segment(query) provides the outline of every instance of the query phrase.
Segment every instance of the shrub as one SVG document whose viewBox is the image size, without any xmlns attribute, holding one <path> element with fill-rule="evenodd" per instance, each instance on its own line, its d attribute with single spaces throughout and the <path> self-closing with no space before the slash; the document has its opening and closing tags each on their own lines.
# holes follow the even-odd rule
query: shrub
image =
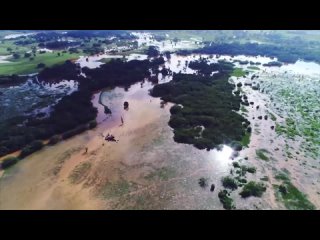
<svg viewBox="0 0 320 240">
<path fill-rule="evenodd" d="M 88 130 L 88 126 L 86 125 L 81 125 L 79 126 L 74 129 L 68 131 L 62 134 L 62 139 L 67 139 L 78 134 L 83 132 L 87 130 Z"/>
<path fill-rule="evenodd" d="M 234 190 L 238 188 L 236 181 L 231 177 L 227 176 L 227 177 L 222 178 L 222 185 L 226 188 L 230 188 L 228 189 Z"/>
<path fill-rule="evenodd" d="M 6 158 L 5 158 L 2 163 L 1 166 L 4 169 L 8 168 L 13 165 L 17 163 L 19 160 L 19 158 L 11 156 L 10 156 Z"/>
<path fill-rule="evenodd" d="M 257 197 L 261 197 L 262 195 L 266 190 L 266 186 L 262 183 L 257 183 L 253 181 L 251 181 L 245 185 L 240 193 L 240 195 L 244 198 L 246 198 L 252 196 Z"/>
<path fill-rule="evenodd" d="M 233 203 L 233 199 L 229 197 L 228 196 L 228 192 L 225 190 L 221 190 L 218 194 L 218 196 L 220 200 L 220 201 L 223 205 L 223 208 L 227 210 L 235 209 L 235 207 Z"/>
<path fill-rule="evenodd" d="M 247 166 L 246 171 L 250 173 L 255 173 L 256 172 L 256 168 L 254 167 L 248 167 Z"/>
<path fill-rule="evenodd" d="M 50 145 L 54 145 L 60 141 L 61 141 L 62 137 L 59 135 L 55 135 L 51 137 L 48 144 Z"/>
<path fill-rule="evenodd" d="M 6 155 L 8 152 L 9 151 L 7 147 L 3 146 L 0 146 L 0 157 Z"/>
<path fill-rule="evenodd" d="M 44 146 L 42 142 L 43 141 L 37 140 L 32 142 L 22 149 L 22 150 L 19 157 L 22 158 L 23 158 L 39 150 Z"/>
<path fill-rule="evenodd" d="M 97 125 L 97 124 L 96 120 L 93 120 L 89 122 L 89 129 L 92 129 L 96 127 Z"/>
<path fill-rule="evenodd" d="M 31 57 L 31 53 L 25 53 L 24 56 L 26 58 L 30 58 Z"/>
<path fill-rule="evenodd" d="M 199 179 L 199 185 L 204 188 L 205 187 L 209 184 L 207 184 L 207 179 L 202 177 L 202 178 Z"/>
<path fill-rule="evenodd" d="M 43 63 L 39 63 L 37 66 L 37 68 L 44 68 L 46 65 Z"/>
<path fill-rule="evenodd" d="M 247 181 L 245 178 L 240 178 L 239 177 L 238 182 L 243 184 L 248 182 Z"/>
<path fill-rule="evenodd" d="M 240 168 L 240 164 L 237 162 L 233 162 L 232 164 L 234 168 Z"/>
</svg>

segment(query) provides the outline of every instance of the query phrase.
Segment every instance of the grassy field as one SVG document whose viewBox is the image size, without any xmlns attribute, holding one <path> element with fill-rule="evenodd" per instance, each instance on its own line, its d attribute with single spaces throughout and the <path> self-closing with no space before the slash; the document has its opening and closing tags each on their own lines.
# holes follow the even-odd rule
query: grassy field
<svg viewBox="0 0 320 240">
<path fill-rule="evenodd" d="M 235 68 L 231 75 L 232 76 L 238 77 L 242 77 L 245 76 L 245 73 L 242 68 Z"/>
<path fill-rule="evenodd" d="M 32 49 L 30 48 L 37 45 L 35 44 L 30 44 L 26 46 L 18 46 L 13 43 L 17 40 L 0 40 L 0 55 L 8 55 L 12 54 L 7 50 L 7 48 L 11 48 L 13 51 L 14 52 L 21 54 L 23 54 L 28 51 Z"/>
<path fill-rule="evenodd" d="M 77 58 L 81 55 L 84 55 L 81 53 L 74 54 L 66 53 L 61 54 L 61 56 L 57 56 L 56 52 L 51 53 L 47 52 L 48 53 L 41 54 L 37 54 L 37 56 L 33 58 L 35 59 L 30 61 L 29 58 L 23 58 L 23 57 L 17 60 L 13 60 L 12 62 L 8 63 L 4 63 L 0 64 L 0 75 L 22 74 L 27 74 L 34 73 L 38 71 L 37 66 L 40 63 L 45 63 L 48 67 L 56 64 L 60 64 L 64 62 L 69 59 L 73 59 Z"/>
</svg>

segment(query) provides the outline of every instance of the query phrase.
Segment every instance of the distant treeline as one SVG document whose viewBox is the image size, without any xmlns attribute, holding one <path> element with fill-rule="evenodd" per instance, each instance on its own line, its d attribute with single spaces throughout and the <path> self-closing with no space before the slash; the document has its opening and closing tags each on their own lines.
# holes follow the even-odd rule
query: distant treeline
<svg viewBox="0 0 320 240">
<path fill-rule="evenodd" d="M 54 50 L 60 49 L 64 49 L 69 47 L 80 46 L 81 42 L 77 41 L 72 42 L 68 41 L 48 41 L 50 42 L 40 43 L 38 45 L 39 47 L 46 48 Z"/>
<path fill-rule="evenodd" d="M 105 38 L 106 37 L 117 37 L 121 39 L 133 39 L 137 38 L 135 37 L 127 31 L 123 30 L 70 30 L 64 35 L 66 36 L 76 38 L 86 38 L 101 37 Z"/>
<path fill-rule="evenodd" d="M 192 53 L 205 54 L 233 55 L 243 55 L 256 56 L 258 55 L 270 57 L 276 57 L 279 61 L 287 63 L 295 63 L 297 60 L 302 59 L 307 61 L 311 61 L 320 62 L 320 55 L 316 52 L 311 49 L 305 47 L 285 46 L 279 46 L 266 44 L 248 43 L 244 44 L 236 43 L 223 43 L 219 44 L 206 44 L 206 46 L 202 48 L 193 50 L 182 50 L 178 51 L 178 54 L 183 55 L 187 55 Z"/>
<path fill-rule="evenodd" d="M 241 148 L 240 142 L 248 129 L 250 122 L 234 111 L 239 111 L 242 100 L 240 96 L 232 93 L 236 85 L 227 82 L 231 72 L 233 71 L 232 64 L 221 62 L 216 65 L 209 65 L 202 61 L 189 63 L 192 67 L 198 69 L 199 72 L 205 73 L 205 75 L 183 74 L 174 74 L 172 81 L 154 86 L 151 92 L 151 96 L 159 97 L 166 102 L 171 102 L 176 104 L 170 109 L 171 115 L 169 124 L 174 130 L 174 140 L 177 142 L 191 144 L 200 149 L 212 149 L 221 144 L 231 144 L 237 149 Z M 209 76 L 211 71 L 219 70 L 221 72 Z"/>
</svg>

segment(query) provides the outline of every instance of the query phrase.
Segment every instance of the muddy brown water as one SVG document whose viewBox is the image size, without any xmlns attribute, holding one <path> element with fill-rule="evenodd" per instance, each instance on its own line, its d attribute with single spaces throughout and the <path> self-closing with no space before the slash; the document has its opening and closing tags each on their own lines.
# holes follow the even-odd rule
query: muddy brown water
<svg viewBox="0 0 320 240">
<path fill-rule="evenodd" d="M 172 130 L 168 125 L 171 103 L 161 107 L 160 98 L 153 98 L 148 94 L 153 85 L 146 80 L 142 85 L 138 83 L 131 86 L 127 91 L 122 88 L 106 89 L 93 95 L 92 103 L 98 108 L 97 120 L 99 124 L 96 128 L 44 149 L 28 157 L 2 174 L 0 181 L 0 209 L 223 209 L 218 197 L 218 193 L 221 188 L 221 178 L 229 174 L 232 164 L 231 155 L 233 150 L 225 145 L 221 151 L 199 150 L 190 145 L 174 143 Z M 275 169 L 285 168 L 290 171 L 294 184 L 308 194 L 311 201 L 319 208 L 318 186 L 309 186 L 311 179 L 302 174 L 302 167 L 295 161 L 286 162 L 282 155 L 284 141 L 283 137 L 277 137 L 270 127 L 273 123 L 269 120 L 258 120 L 256 115 L 264 115 L 270 101 L 266 95 L 253 90 L 249 87 L 243 87 L 250 101 L 255 101 L 255 106 L 248 108 L 248 117 L 252 124 L 253 132 L 249 148 L 241 151 L 238 159 L 241 163 L 258 167 L 255 175 L 248 175 L 248 180 L 257 180 L 264 176 L 269 176 L 268 188 L 262 198 L 240 199 L 238 190 L 231 194 L 238 209 L 284 209 L 283 205 L 275 200 L 272 185 L 275 181 L 273 177 Z M 190 61 L 193 57 L 180 57 L 173 55 L 169 64 L 174 71 L 183 71 L 184 60 Z M 256 158 L 255 149 L 266 148 L 275 160 L 264 162 Z M 209 184 L 216 184 L 215 192 L 210 192 L 210 186 L 204 189 L 199 186 L 198 181 L 201 177 L 207 178 Z M 103 139 L 108 133 L 113 134 L 118 142 L 108 142 Z M 85 169 L 77 175 L 73 174 L 83 163 L 91 167 Z M 105 114 L 103 105 L 107 105 L 113 114 Z M 123 108 L 124 100 L 129 102 L 128 111 Z M 162 83 L 171 79 L 159 77 Z M 83 176 L 73 182 L 72 176 Z M 234 82 L 246 80 L 234 78 Z M 125 122 L 121 127 L 121 116 Z M 259 134 L 255 134 L 255 128 L 259 129 Z M 280 147 L 280 151 L 274 151 L 275 147 Z M 254 107 L 259 103 L 259 111 Z M 185 72 L 193 72 L 190 68 Z M 84 153 L 87 147 L 89 153 Z M 243 160 L 247 156 L 249 160 Z"/>
</svg>

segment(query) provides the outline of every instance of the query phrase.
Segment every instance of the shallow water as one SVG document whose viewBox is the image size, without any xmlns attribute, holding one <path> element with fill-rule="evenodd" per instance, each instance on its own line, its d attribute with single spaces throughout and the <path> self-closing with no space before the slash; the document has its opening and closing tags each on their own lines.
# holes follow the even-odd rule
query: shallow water
<svg viewBox="0 0 320 240">
<path fill-rule="evenodd" d="M 12 199 L 0 196 L 0 208 L 5 209 L 10 208 L 71 209 L 222 209 L 217 193 L 222 189 L 221 178 L 229 174 L 233 161 L 230 157 L 233 151 L 230 147 L 224 145 L 221 151 L 215 150 L 208 151 L 197 149 L 191 145 L 175 143 L 173 139 L 173 131 L 168 125 L 170 114 L 169 109 L 173 105 L 169 103 L 161 107 L 160 98 L 152 98 L 148 92 L 153 86 L 151 82 L 144 80 L 126 89 L 118 87 L 113 89 L 104 89 L 94 94 L 92 101 L 98 112 L 97 120 L 99 124 L 96 128 L 74 137 L 55 146 L 47 148 L 29 157 L 23 162 L 13 168 L 18 170 L 3 176 L 0 182 L 2 191 L 20 198 Z M 301 166 L 301 161 L 312 161 L 308 158 L 302 158 L 286 161 L 285 152 L 286 137 L 276 135 L 270 128 L 275 123 L 269 119 L 257 120 L 258 116 L 270 111 L 281 121 L 276 109 L 272 107 L 271 95 L 252 90 L 249 86 L 244 86 L 243 90 L 247 95 L 249 101 L 254 101 L 254 106 L 249 106 L 247 115 L 252 124 L 253 131 L 249 148 L 242 150 L 238 159 L 241 163 L 257 167 L 257 174 L 247 176 L 249 180 L 259 181 L 262 176 L 269 176 L 267 192 L 260 198 L 243 199 L 238 195 L 239 191 L 234 191 L 231 195 L 239 209 L 284 209 L 282 205 L 275 201 L 272 184 L 277 182 L 273 179 L 275 169 L 286 168 L 291 172 L 293 183 L 305 192 L 319 209 L 319 184 L 313 185 L 319 178 L 318 166 L 314 168 Z M 309 69 L 315 77 L 320 73 L 318 64 L 298 62 L 277 68 L 257 66 L 261 69 L 254 71 L 244 78 L 232 78 L 235 83 L 247 81 L 253 73 L 260 76 L 256 81 L 264 81 L 268 82 L 284 80 L 297 81 L 292 75 L 310 74 Z M 178 56 L 173 53 L 164 66 L 174 72 L 195 73 L 195 71 L 187 67 L 186 63 L 201 57 L 208 58 L 211 63 L 222 59 L 231 60 L 245 60 L 263 63 L 275 61 L 269 58 L 238 56 L 233 58 L 224 56 L 210 58 L 206 55 Z M 41 185 L 45 174 L 50 173 L 58 157 L 57 153 L 64 155 L 74 146 L 89 147 L 89 154 L 72 153 L 62 166 L 57 178 L 47 179 L 45 184 Z M 82 182 L 76 185 L 69 183 L 68 177 L 74 168 L 83 162 L 93 163 L 89 173 Z M 83 56 L 77 61 L 93 68 L 100 66 L 99 60 L 109 55 L 90 57 L 88 63 Z M 214 193 L 199 187 L 198 180 L 202 177 L 207 178 L 209 183 L 217 185 Z M 267 149 L 270 153 L 271 162 L 264 162 L 256 157 L 255 149 Z M 111 143 L 103 140 L 107 133 L 113 134 L 120 143 Z M 128 56 L 126 60 L 145 59 L 145 55 L 133 54 Z M 159 83 L 171 81 L 170 75 L 165 78 L 158 74 Z M 30 177 L 36 168 L 37 176 L 23 184 L 26 177 Z M 299 141 L 287 142 L 294 148 L 298 147 Z M 108 106 L 113 114 L 106 114 L 103 106 Z M 128 111 L 123 108 L 124 100 L 129 102 Z M 48 162 L 48 166 L 39 162 L 44 159 Z M 236 67 L 248 67 L 240 64 L 236 62 Z M 146 34 L 146 42 L 152 42 Z M 122 116 L 125 125 L 120 126 Z M 62 195 L 65 201 L 59 201 Z M 256 111 L 256 105 L 261 107 Z M 274 151 L 277 146 L 280 151 Z M 242 158 L 249 157 L 247 161 Z M 75 200 L 80 198 L 83 202 Z"/>
</svg>

